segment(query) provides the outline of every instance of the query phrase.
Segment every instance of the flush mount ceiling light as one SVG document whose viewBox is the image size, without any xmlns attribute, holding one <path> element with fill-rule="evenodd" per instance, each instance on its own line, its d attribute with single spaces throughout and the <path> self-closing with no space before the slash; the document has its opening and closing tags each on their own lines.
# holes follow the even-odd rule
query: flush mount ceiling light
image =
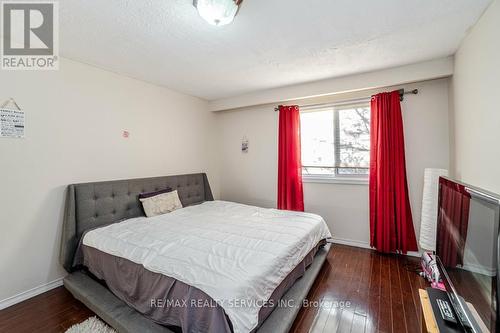
<svg viewBox="0 0 500 333">
<path fill-rule="evenodd" d="M 232 22 L 234 18 L 238 11 L 239 6 L 243 0 L 194 0 L 193 4 L 197 9 L 200 16 L 209 23 L 213 25 L 219 26 L 228 24 Z"/>
</svg>

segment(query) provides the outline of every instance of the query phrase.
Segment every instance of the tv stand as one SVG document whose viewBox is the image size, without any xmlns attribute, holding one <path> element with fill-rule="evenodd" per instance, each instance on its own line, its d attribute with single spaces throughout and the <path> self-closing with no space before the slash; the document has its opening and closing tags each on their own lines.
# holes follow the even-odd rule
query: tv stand
<svg viewBox="0 0 500 333">
<path fill-rule="evenodd" d="M 425 290 L 419 288 L 419 293 L 422 311 L 421 316 L 421 331 L 425 333 L 447 333 L 468 332 L 458 323 L 452 323 L 454 322 L 444 320 L 441 314 L 437 303 L 437 299 L 445 300 L 451 303 L 447 293 L 437 289 L 428 288 Z M 474 318 L 481 328 L 482 332 L 489 332 L 489 331 L 481 320 L 472 304 L 467 303 L 470 314 Z M 456 319 L 458 320 L 458 315 L 454 313 Z"/>
</svg>

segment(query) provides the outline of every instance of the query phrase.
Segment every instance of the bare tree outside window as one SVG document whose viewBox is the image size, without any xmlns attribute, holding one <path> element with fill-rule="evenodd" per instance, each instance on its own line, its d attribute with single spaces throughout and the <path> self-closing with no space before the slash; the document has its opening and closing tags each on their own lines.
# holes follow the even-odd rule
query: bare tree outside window
<svg viewBox="0 0 500 333">
<path fill-rule="evenodd" d="M 368 103 L 326 107 L 315 109 L 311 109 L 301 112 L 301 135 L 303 175 L 318 175 L 348 177 L 356 176 L 365 178 L 368 174 L 370 151 L 370 108 Z"/>
</svg>

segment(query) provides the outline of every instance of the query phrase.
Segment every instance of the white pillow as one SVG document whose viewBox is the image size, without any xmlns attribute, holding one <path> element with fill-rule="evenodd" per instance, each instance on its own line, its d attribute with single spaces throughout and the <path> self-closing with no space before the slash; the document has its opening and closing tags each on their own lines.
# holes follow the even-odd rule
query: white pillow
<svg viewBox="0 0 500 333">
<path fill-rule="evenodd" d="M 180 201 L 177 190 L 174 191 L 160 194 L 152 197 L 139 199 L 142 204 L 147 217 L 155 216 L 171 212 L 175 210 L 183 207 Z"/>
</svg>

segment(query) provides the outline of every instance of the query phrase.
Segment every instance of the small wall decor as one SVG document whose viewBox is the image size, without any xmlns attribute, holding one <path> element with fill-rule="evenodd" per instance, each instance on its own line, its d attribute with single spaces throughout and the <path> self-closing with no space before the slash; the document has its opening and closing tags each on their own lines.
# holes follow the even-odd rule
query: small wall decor
<svg viewBox="0 0 500 333">
<path fill-rule="evenodd" d="M 24 138 L 25 132 L 25 114 L 14 100 L 12 97 L 0 106 L 0 137 L 15 138 Z"/>
<path fill-rule="evenodd" d="M 249 148 L 249 142 L 245 135 L 242 140 L 241 149 L 241 150 L 243 153 L 247 153 Z"/>
</svg>

